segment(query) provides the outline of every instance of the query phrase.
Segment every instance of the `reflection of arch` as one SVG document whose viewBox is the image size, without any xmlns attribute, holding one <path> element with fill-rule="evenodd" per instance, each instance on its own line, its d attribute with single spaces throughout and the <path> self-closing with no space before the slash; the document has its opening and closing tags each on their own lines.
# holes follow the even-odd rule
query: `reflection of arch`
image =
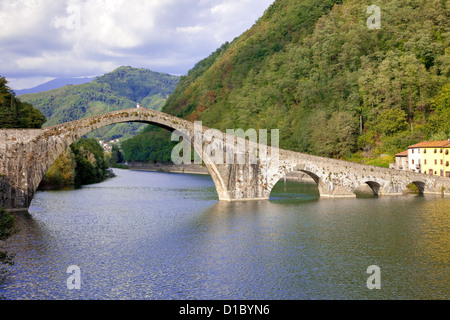
<svg viewBox="0 0 450 320">
<path fill-rule="evenodd" d="M 301 172 L 306 174 L 313 179 L 318 188 L 319 194 L 324 194 L 326 193 L 326 189 L 323 182 L 322 181 L 319 176 L 312 172 L 304 169 L 297 169 L 290 172 Z M 277 183 L 279 181 L 278 179 Z"/>
<path fill-rule="evenodd" d="M 269 197 L 270 200 L 279 199 L 280 197 L 284 199 L 294 199 L 298 200 L 300 196 L 302 201 L 317 199 L 317 197 L 320 197 L 320 191 L 317 185 L 322 185 L 320 178 L 312 172 L 303 170 L 297 170 L 293 171 L 289 171 L 286 175 L 281 177 L 277 176 L 277 179 L 273 186 L 270 190 Z"/>
</svg>

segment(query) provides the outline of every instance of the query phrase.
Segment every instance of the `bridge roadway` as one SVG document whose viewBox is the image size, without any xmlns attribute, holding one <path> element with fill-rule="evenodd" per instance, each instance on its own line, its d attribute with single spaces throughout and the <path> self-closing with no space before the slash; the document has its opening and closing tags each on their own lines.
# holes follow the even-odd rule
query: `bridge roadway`
<svg viewBox="0 0 450 320">
<path fill-rule="evenodd" d="M 409 183 L 414 183 L 423 194 L 450 195 L 450 179 L 446 178 L 366 165 L 309 155 L 267 146 L 223 133 L 224 143 L 214 139 L 215 154 L 204 150 L 211 150 L 212 140 L 198 138 L 210 129 L 202 126 L 199 131 L 194 123 L 165 113 L 142 108 L 121 110 L 40 129 L 0 129 L 0 206 L 10 211 L 27 211 L 38 187 L 46 172 L 64 150 L 77 140 L 92 131 L 112 124 L 128 122 L 138 122 L 156 125 L 171 131 L 183 132 L 194 150 L 200 155 L 214 182 L 220 201 L 257 200 L 269 199 L 270 193 L 275 184 L 291 171 L 301 171 L 311 176 L 317 184 L 321 197 L 355 197 L 354 191 L 362 184 L 368 184 L 376 195 L 401 195 Z M 233 146 L 244 141 L 247 145 L 245 162 L 233 161 L 217 161 L 217 150 L 222 148 L 224 158 Z M 257 162 L 250 161 L 250 154 L 255 155 L 252 148 L 257 148 Z M 237 159 L 237 153 L 231 155 Z"/>
</svg>

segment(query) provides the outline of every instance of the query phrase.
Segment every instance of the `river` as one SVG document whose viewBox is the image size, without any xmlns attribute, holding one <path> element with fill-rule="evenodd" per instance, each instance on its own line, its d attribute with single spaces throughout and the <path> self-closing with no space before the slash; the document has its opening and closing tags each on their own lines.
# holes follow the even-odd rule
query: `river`
<svg viewBox="0 0 450 320">
<path fill-rule="evenodd" d="M 401 196 L 365 197 L 354 199 L 320 199 L 314 183 L 279 182 L 274 189 L 270 201 L 219 203 L 212 180 L 209 176 L 123 170 L 115 169 L 116 177 L 101 183 L 74 190 L 37 192 L 28 213 L 17 216 L 17 225 L 21 230 L 8 241 L 7 250 L 16 255 L 14 263 L 0 285 L 0 296 L 9 299 L 276 299 L 450 299 L 450 199 L 436 196 Z M 69 266 L 79 266 L 80 289 L 70 290 L 67 284 Z M 372 274 L 367 272 L 368 266 L 377 266 L 380 289 L 369 290 L 367 283 Z"/>
</svg>

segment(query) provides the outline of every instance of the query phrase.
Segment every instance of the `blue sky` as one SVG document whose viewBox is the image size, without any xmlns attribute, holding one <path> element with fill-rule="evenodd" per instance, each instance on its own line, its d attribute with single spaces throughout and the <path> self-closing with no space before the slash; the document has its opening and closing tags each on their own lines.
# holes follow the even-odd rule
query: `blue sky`
<svg viewBox="0 0 450 320">
<path fill-rule="evenodd" d="M 0 75 L 6 77 L 12 89 L 17 90 L 32 87 L 55 78 L 93 76 L 109 72 L 120 66 L 128 66 L 146 68 L 156 71 L 179 75 L 185 74 L 197 62 L 206 57 L 226 41 L 231 41 L 253 25 L 274 0 L 83 0 L 0 0 Z"/>
</svg>

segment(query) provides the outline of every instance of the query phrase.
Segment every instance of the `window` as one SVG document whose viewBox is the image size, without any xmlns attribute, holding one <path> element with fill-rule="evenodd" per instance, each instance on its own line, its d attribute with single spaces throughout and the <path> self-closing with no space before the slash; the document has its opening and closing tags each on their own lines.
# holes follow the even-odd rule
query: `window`
<svg viewBox="0 0 450 320">
<path fill-rule="evenodd" d="M 437 149 L 434 149 L 434 153 L 437 153 Z"/>
<path fill-rule="evenodd" d="M 447 168 L 449 165 L 449 161 L 447 161 L 446 164 Z"/>
<path fill-rule="evenodd" d="M 414 162 L 414 158 L 412 161 L 413 166 L 415 163 Z"/>
<path fill-rule="evenodd" d="M 425 148 L 423 153 L 426 153 L 427 150 Z"/>
<path fill-rule="evenodd" d="M 425 158 L 424 162 L 425 166 L 427 164 L 427 160 Z"/>
<path fill-rule="evenodd" d="M 437 159 L 436 158 L 434 162 L 436 162 L 433 164 L 437 165 Z"/>
<path fill-rule="evenodd" d="M 440 152 L 441 153 L 443 153 L 443 149 L 441 147 Z"/>
<path fill-rule="evenodd" d="M 442 166 L 443 164 L 443 160 L 441 158 L 440 163 Z"/>
<path fill-rule="evenodd" d="M 414 149 L 412 149 L 412 154 L 414 154 Z"/>
<path fill-rule="evenodd" d="M 445 151 L 445 155 L 448 155 L 449 154 L 449 150 L 448 149 Z"/>
</svg>

